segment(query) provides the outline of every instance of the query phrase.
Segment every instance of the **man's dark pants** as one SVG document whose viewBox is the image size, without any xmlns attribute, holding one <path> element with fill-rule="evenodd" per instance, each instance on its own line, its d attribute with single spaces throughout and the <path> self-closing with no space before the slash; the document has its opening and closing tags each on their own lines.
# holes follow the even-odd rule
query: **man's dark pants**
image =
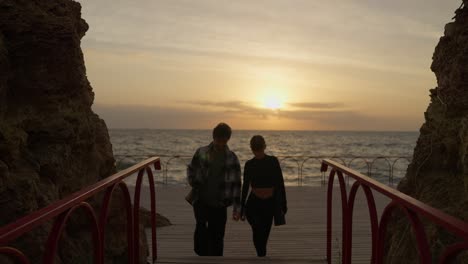
<svg viewBox="0 0 468 264">
<path fill-rule="evenodd" d="M 196 227 L 194 237 L 194 251 L 200 256 L 222 256 L 223 254 L 224 241 L 225 227 L 227 219 L 227 207 L 210 207 L 199 203 L 194 205 L 194 211 L 196 222 Z"/>
</svg>

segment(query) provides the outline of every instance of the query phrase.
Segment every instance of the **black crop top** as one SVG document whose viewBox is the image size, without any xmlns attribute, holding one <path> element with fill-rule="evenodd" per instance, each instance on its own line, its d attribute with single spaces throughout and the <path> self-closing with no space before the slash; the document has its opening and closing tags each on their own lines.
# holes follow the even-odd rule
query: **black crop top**
<svg viewBox="0 0 468 264">
<path fill-rule="evenodd" d="M 250 185 L 254 188 L 269 188 L 273 187 L 280 196 L 280 206 L 286 210 L 286 197 L 285 192 L 284 181 L 280 165 L 278 159 L 274 156 L 265 155 L 265 157 L 261 159 L 252 158 L 246 162 L 244 168 L 244 172 L 241 201 L 242 211 L 243 212 L 244 207 L 249 189 Z"/>
</svg>

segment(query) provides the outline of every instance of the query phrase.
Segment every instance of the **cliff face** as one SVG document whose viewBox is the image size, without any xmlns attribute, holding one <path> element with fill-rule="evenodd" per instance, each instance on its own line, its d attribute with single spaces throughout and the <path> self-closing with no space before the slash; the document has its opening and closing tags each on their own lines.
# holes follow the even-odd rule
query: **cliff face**
<svg viewBox="0 0 468 264">
<path fill-rule="evenodd" d="M 113 153 L 105 123 L 91 110 L 94 94 L 87 78 L 80 41 L 89 27 L 81 17 L 81 5 L 71 0 L 0 0 L 0 206 L 1 210 L 0 225 L 6 224 L 86 186 L 96 182 L 115 172 Z M 85 231 L 84 217 L 79 214 L 71 221 L 61 241 L 59 258 L 68 259 L 67 263 L 82 263 L 89 254 L 89 232 Z M 21 238 L 15 245 L 22 249 L 35 261 L 40 262 L 42 243 L 46 237 L 50 223 Z M 125 227 L 113 231 L 115 235 L 106 237 L 112 242 L 113 247 L 108 250 L 111 259 L 120 259 L 125 262 L 122 256 L 126 254 Z M 122 229 L 123 235 L 118 233 Z"/>
<path fill-rule="evenodd" d="M 409 166 L 405 178 L 398 186 L 399 190 L 447 213 L 458 218 L 468 221 L 468 63 L 468 0 L 463 0 L 464 5 L 456 11 L 455 21 L 445 26 L 445 33 L 436 47 L 431 68 L 437 78 L 438 86 L 430 91 L 431 102 L 425 114 L 425 122 L 420 130 L 420 135 L 414 153 L 413 161 Z M 395 219 L 386 263 L 418 263 L 414 240 L 410 237 L 411 228 L 404 223 L 408 221 L 404 218 L 399 220 Z M 427 223 L 426 230 L 434 257 L 438 257 L 446 245 L 455 242 L 453 236 Z M 465 255 L 464 261 L 468 261 Z"/>
</svg>

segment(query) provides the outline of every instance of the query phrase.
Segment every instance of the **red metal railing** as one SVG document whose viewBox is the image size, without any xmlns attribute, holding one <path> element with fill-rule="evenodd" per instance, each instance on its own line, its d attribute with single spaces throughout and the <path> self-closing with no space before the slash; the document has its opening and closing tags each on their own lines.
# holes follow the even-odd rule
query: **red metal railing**
<svg viewBox="0 0 468 264">
<path fill-rule="evenodd" d="M 123 193 L 123 203 L 125 206 L 127 218 L 127 234 L 129 263 L 139 263 L 139 256 L 138 252 L 139 244 L 139 216 L 141 189 L 142 180 L 146 173 L 148 177 L 151 197 L 152 250 L 153 262 L 157 259 L 156 240 L 156 203 L 154 181 L 151 165 L 156 171 L 161 169 L 159 157 L 153 157 L 145 160 L 129 168 L 119 172 L 99 182 L 70 195 L 62 200 L 57 201 L 14 222 L 0 228 L 0 253 L 9 257 L 15 260 L 19 263 L 26 264 L 30 263 L 27 257 L 19 250 L 8 246 L 14 240 L 38 226 L 48 221 L 54 220 L 53 226 L 49 233 L 43 258 L 43 263 L 48 264 L 54 264 L 59 240 L 66 224 L 70 216 L 78 209 L 84 209 L 91 221 L 94 246 L 94 263 L 104 263 L 104 236 L 110 202 L 115 189 L 120 188 Z M 98 215 L 90 204 L 86 200 L 105 190 L 102 206 Z M 138 172 L 134 196 L 133 205 L 131 200 L 130 193 L 126 184 L 123 180 L 137 172 Z"/>
<path fill-rule="evenodd" d="M 431 263 L 431 253 L 425 231 L 420 219 L 420 215 L 464 241 L 446 248 L 439 260 L 439 263 L 448 263 L 463 251 L 468 250 L 468 223 L 462 221 L 383 184 L 362 174 L 331 160 L 325 159 L 322 163 L 321 171 L 325 173 L 330 166 L 331 169 L 328 182 L 327 207 L 327 259 L 329 264 L 332 263 L 331 255 L 332 235 L 332 205 L 333 183 L 335 175 L 337 174 L 340 188 L 342 207 L 342 249 L 343 255 L 342 262 L 346 264 L 351 264 L 352 248 L 352 233 L 353 213 L 354 203 L 357 191 L 361 186 L 365 194 L 369 211 L 371 226 L 372 238 L 371 236 L 372 248 L 371 263 L 383 264 L 385 238 L 387 227 L 392 213 L 396 208 L 400 208 L 408 218 L 416 239 L 420 262 L 424 264 Z M 392 199 L 383 211 L 379 224 L 375 202 L 372 192 L 372 189 Z M 356 179 L 349 192 L 348 197 L 343 174 Z"/>
</svg>

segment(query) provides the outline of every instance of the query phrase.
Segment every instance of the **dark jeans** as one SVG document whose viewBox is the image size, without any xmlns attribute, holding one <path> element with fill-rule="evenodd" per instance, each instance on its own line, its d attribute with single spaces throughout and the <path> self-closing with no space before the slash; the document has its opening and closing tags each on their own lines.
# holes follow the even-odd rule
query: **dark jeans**
<svg viewBox="0 0 468 264">
<path fill-rule="evenodd" d="M 210 207 L 202 204 L 194 204 L 194 213 L 196 221 L 196 226 L 194 236 L 194 251 L 200 256 L 223 256 L 224 239 L 225 231 L 225 227 L 227 219 L 227 208 L 225 207 L 218 208 L 214 207 Z"/>
<path fill-rule="evenodd" d="M 251 226 L 253 234 L 253 240 L 258 256 L 262 257 L 266 255 L 266 248 L 272 224 L 273 217 L 274 211 L 274 198 L 264 199 L 257 198 L 252 192 L 249 196 L 246 206 L 246 216 L 248 221 Z"/>
</svg>

